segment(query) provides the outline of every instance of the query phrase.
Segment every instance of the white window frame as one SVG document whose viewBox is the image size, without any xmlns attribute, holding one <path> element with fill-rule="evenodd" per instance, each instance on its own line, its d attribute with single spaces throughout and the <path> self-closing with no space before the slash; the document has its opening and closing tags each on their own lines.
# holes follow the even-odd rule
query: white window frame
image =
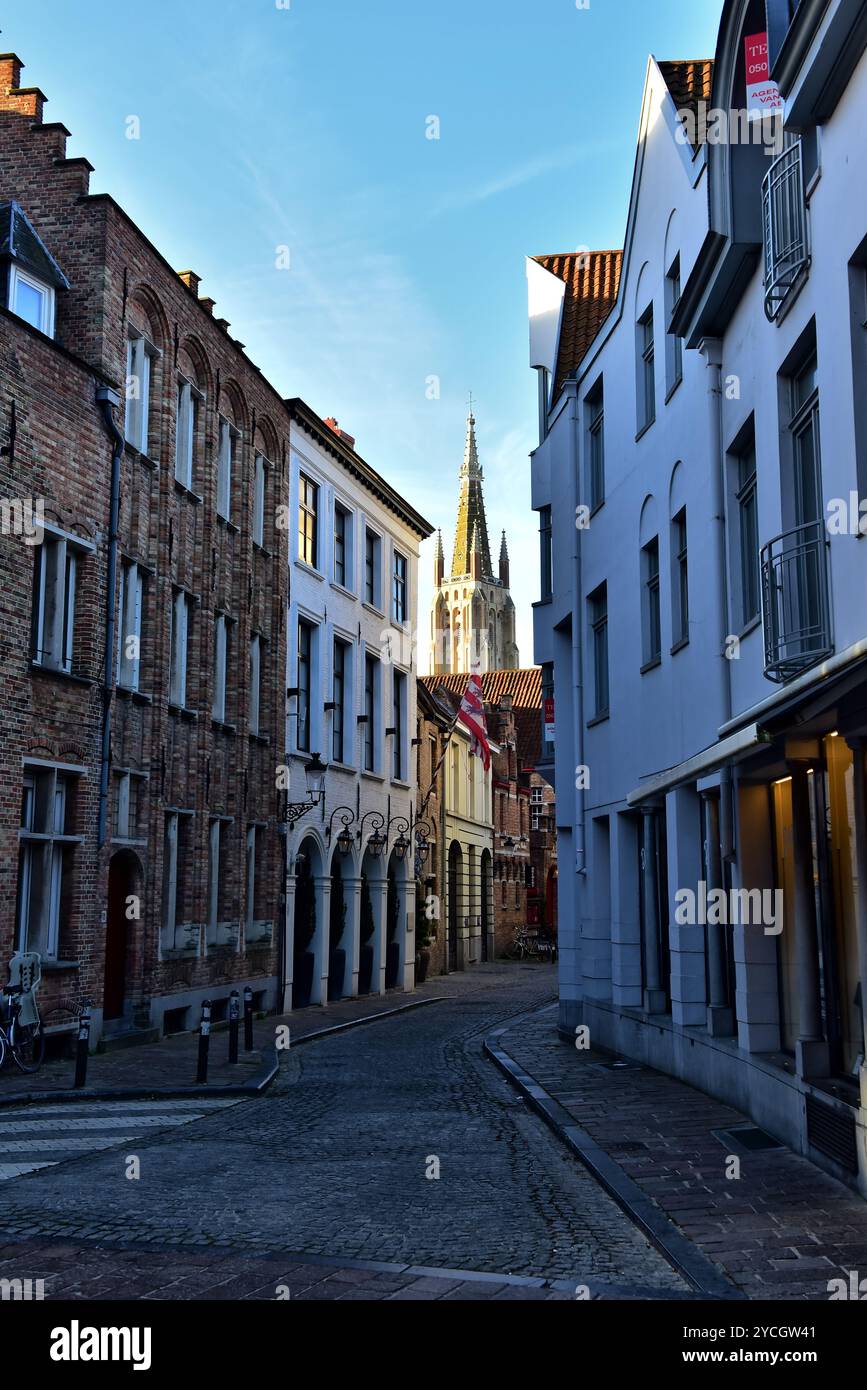
<svg viewBox="0 0 867 1390">
<path fill-rule="evenodd" d="M 409 594 L 410 572 L 409 558 L 395 546 L 392 550 L 392 561 L 391 572 L 392 584 L 391 605 L 393 622 L 400 626 L 405 626 L 409 620 Z M 398 611 L 398 598 L 399 594 L 402 601 L 402 616 Z M 399 571 L 399 562 L 403 563 L 403 575 Z"/>
<path fill-rule="evenodd" d="M 121 567 L 118 620 L 117 684 L 125 689 L 138 691 L 140 680 L 144 578 L 143 571 L 137 563 L 123 560 Z M 126 649 L 132 638 L 136 640 L 136 655 L 132 658 Z"/>
<path fill-rule="evenodd" d="M 227 522 L 231 522 L 231 500 L 233 471 L 235 462 L 235 450 L 239 432 L 227 417 L 219 416 L 219 443 L 218 448 L 216 506 L 217 515 Z"/>
<path fill-rule="evenodd" d="M 65 830 L 69 775 L 59 772 L 55 766 L 29 767 L 25 765 L 22 786 L 24 806 L 20 831 L 19 876 L 16 922 L 16 937 L 19 950 L 33 950 L 38 945 L 43 956 L 56 960 L 59 945 L 64 846 L 78 842 L 76 837 L 68 836 Z M 32 898 L 33 888 L 41 885 L 47 890 L 38 906 L 43 918 L 35 933 L 32 928 L 33 903 Z M 45 854 L 50 860 L 47 873 L 44 862 Z M 43 861 L 33 866 L 36 855 Z M 37 784 L 39 779 L 42 784 L 41 792 Z"/>
<path fill-rule="evenodd" d="M 254 469 L 253 512 L 252 522 L 253 526 L 253 543 L 264 549 L 264 528 L 265 500 L 267 481 L 268 461 L 259 453 L 255 454 Z"/>
<path fill-rule="evenodd" d="M 152 363 L 159 355 L 159 351 L 142 332 L 128 325 L 127 334 L 127 359 L 126 368 L 124 433 L 126 441 L 143 455 L 149 456 L 150 399 L 152 376 Z M 130 396 L 130 382 L 139 381 L 139 397 Z"/>
<path fill-rule="evenodd" d="M 226 723 L 226 688 L 229 636 L 227 615 L 223 613 L 216 613 L 214 623 L 214 684 L 212 698 L 212 718 L 221 723 Z"/>
<path fill-rule="evenodd" d="M 365 529 L 364 584 L 364 601 L 370 606 L 381 612 L 382 608 L 382 562 L 383 540 L 382 535 L 367 523 Z M 367 580 L 367 548 L 368 536 L 373 540 L 373 562 L 372 593 L 368 593 Z"/>
<path fill-rule="evenodd" d="M 177 398 L 175 464 L 175 479 L 189 491 L 192 491 L 195 454 L 195 446 L 199 408 L 204 399 L 203 393 L 191 382 L 185 378 L 179 376 Z"/>
<path fill-rule="evenodd" d="M 172 609 L 170 685 L 169 697 L 170 703 L 180 708 L 186 708 L 188 663 L 188 647 L 192 599 L 185 591 L 179 589 L 174 592 Z"/>
<path fill-rule="evenodd" d="M 75 618 L 78 556 L 88 552 L 65 535 L 46 531 L 42 543 L 37 549 L 35 562 L 37 567 L 33 599 L 33 663 L 46 669 L 69 673 L 73 671 Z"/>
<path fill-rule="evenodd" d="M 54 338 L 56 294 L 54 288 L 29 273 L 13 262 L 9 282 L 8 306 L 11 312 L 50 338 Z M 25 285 L 39 293 L 42 298 L 42 310 L 39 324 L 32 324 L 30 319 L 19 313 L 16 306 L 18 284 Z"/>
<path fill-rule="evenodd" d="M 250 638 L 250 682 L 249 733 L 256 735 L 260 734 L 261 692 L 262 640 L 261 634 L 253 633 Z"/>
</svg>

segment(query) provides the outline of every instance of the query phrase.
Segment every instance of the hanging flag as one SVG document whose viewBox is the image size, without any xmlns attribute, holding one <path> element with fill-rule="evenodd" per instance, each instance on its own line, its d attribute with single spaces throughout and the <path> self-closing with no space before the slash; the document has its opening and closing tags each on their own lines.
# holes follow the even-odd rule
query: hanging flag
<svg viewBox="0 0 867 1390">
<path fill-rule="evenodd" d="M 486 772 L 490 769 L 491 755 L 484 709 L 482 686 L 480 676 L 473 673 L 469 678 L 457 717 L 470 733 L 471 741 L 471 753 L 482 760 Z"/>
</svg>

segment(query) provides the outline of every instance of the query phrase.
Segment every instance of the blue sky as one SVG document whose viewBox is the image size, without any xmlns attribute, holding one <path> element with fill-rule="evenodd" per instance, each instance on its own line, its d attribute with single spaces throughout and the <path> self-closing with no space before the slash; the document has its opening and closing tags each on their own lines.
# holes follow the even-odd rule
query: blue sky
<svg viewBox="0 0 867 1390">
<path fill-rule="evenodd" d="M 473 390 L 493 549 L 504 526 L 509 536 L 522 663 L 532 663 L 531 604 L 538 591 L 537 521 L 529 509 L 529 452 L 535 445 L 535 384 L 527 364 L 525 254 L 622 245 L 646 59 L 712 57 L 722 0 L 592 0 L 585 10 L 569 0 L 315 0 L 173 0 L 133 5 L 110 0 L 0 0 L 0 51 L 16 51 L 27 66 L 22 82 L 41 87 L 49 98 L 45 119 L 65 122 L 73 134 L 69 149 L 95 164 L 91 188 L 112 193 L 177 269 L 193 268 L 251 357 L 285 396 L 299 395 L 357 437 L 357 449 L 452 541 L 468 391 Z M 432 558 L 430 542 L 422 551 L 420 658 L 425 670 Z M 141 139 L 125 138 L 130 115 L 141 119 Z M 276 269 L 277 247 L 289 247 L 290 269 Z M 429 116 L 439 117 L 440 139 L 425 138 Z M 427 398 L 431 376 L 440 378 L 440 399 Z"/>
</svg>

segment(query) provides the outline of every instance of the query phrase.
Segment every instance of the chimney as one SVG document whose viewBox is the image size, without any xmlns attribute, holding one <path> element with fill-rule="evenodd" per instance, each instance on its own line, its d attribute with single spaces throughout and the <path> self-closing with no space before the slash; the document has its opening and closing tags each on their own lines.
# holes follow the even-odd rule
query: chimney
<svg viewBox="0 0 867 1390">
<path fill-rule="evenodd" d="M 198 301 L 207 312 L 212 315 L 215 305 L 215 300 L 209 297 L 202 297 L 200 296 Z"/>
<path fill-rule="evenodd" d="M 185 270 L 178 273 L 180 279 L 185 286 L 198 297 L 198 293 L 201 277 L 191 270 Z"/>
<path fill-rule="evenodd" d="M 324 422 L 349 448 L 354 449 L 355 445 L 355 438 L 340 428 L 337 420 L 333 417 L 328 417 Z"/>
</svg>

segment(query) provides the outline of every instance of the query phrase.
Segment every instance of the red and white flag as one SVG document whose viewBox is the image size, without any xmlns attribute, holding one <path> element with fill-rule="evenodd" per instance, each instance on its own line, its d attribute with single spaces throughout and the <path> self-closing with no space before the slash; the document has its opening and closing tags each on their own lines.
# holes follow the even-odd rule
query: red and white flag
<svg viewBox="0 0 867 1390">
<path fill-rule="evenodd" d="M 459 709 L 458 718 L 470 733 L 471 753 L 482 760 L 486 773 L 490 767 L 491 755 L 485 716 L 481 680 L 479 674 L 471 674 Z"/>
</svg>

